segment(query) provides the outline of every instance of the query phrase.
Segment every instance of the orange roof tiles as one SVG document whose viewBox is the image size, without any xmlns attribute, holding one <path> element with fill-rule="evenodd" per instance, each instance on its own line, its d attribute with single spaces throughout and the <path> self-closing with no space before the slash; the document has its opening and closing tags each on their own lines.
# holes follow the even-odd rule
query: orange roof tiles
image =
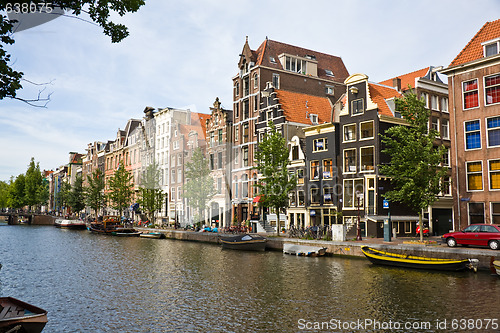
<svg viewBox="0 0 500 333">
<path fill-rule="evenodd" d="M 312 123 L 309 116 L 312 114 L 318 114 L 318 123 L 331 122 L 332 112 L 332 106 L 328 98 L 281 90 L 275 90 L 278 99 L 287 121 L 311 125 Z"/>
<path fill-rule="evenodd" d="M 500 19 L 495 21 L 485 23 L 483 26 L 469 42 L 451 63 L 450 67 L 462 64 L 479 59 L 484 57 L 483 48 L 482 43 L 500 37 Z"/>
<path fill-rule="evenodd" d="M 382 115 L 390 116 L 394 116 L 393 112 L 390 109 L 386 102 L 386 99 L 391 99 L 397 97 L 403 97 L 395 88 L 379 85 L 380 84 L 369 83 L 369 90 L 370 96 L 372 101 L 377 104 L 378 108 L 378 113 Z"/>
<path fill-rule="evenodd" d="M 401 90 L 404 91 L 408 89 L 408 85 L 410 85 L 413 89 L 415 86 L 415 81 L 417 78 L 424 77 L 429 71 L 430 67 L 427 67 L 407 74 L 400 75 L 396 77 L 380 82 L 380 84 L 385 85 L 391 87 L 393 86 L 393 79 L 397 78 L 401 79 Z"/>
</svg>

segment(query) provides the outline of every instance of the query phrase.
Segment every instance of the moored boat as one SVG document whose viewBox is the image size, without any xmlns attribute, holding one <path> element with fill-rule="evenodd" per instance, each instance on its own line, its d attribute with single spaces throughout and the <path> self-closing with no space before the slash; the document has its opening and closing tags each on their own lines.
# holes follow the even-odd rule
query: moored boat
<svg viewBox="0 0 500 333">
<path fill-rule="evenodd" d="M 324 247 L 307 246 L 303 245 L 284 243 L 283 246 L 283 253 L 292 255 L 303 256 L 324 256 L 326 253 L 326 248 Z"/>
<path fill-rule="evenodd" d="M 11 297 L 0 297 L 0 332 L 17 332 L 38 333 L 42 331 L 47 322 L 47 311 L 27 303 Z"/>
<path fill-rule="evenodd" d="M 434 270 L 438 270 L 457 271 L 464 270 L 468 268 L 474 269 L 477 264 L 477 259 L 444 259 L 440 258 L 424 257 L 402 254 L 388 252 L 376 249 L 366 246 L 362 246 L 361 249 L 363 253 L 373 264 L 384 265 L 408 268 L 412 268 Z"/>
<path fill-rule="evenodd" d="M 219 239 L 222 245 L 222 249 L 226 249 L 244 250 L 251 251 L 264 251 L 266 246 L 267 239 L 259 235 L 253 234 L 245 234 L 243 235 L 232 236 L 224 237 L 220 237 Z"/>
<path fill-rule="evenodd" d="M 93 222 L 88 226 L 88 230 L 94 233 L 111 235 L 113 231 L 114 233 L 120 226 L 120 220 L 118 216 L 104 216 L 103 221 L 101 222 Z"/>
<path fill-rule="evenodd" d="M 495 268 L 497 275 L 499 275 L 500 277 L 500 260 L 497 260 L 493 261 L 493 267 Z"/>
<path fill-rule="evenodd" d="M 71 229 L 86 229 L 87 227 L 86 223 L 84 221 L 80 220 L 59 219 L 58 219 L 54 222 L 55 227 Z"/>
<path fill-rule="evenodd" d="M 115 230 L 110 233 L 115 236 L 126 237 L 136 237 L 140 236 L 141 232 L 136 230 L 132 228 L 116 228 Z"/>
<path fill-rule="evenodd" d="M 145 238 L 154 238 L 156 239 L 165 238 L 165 235 L 163 233 L 159 232 L 149 232 L 145 233 L 142 233 L 138 236 Z"/>
</svg>

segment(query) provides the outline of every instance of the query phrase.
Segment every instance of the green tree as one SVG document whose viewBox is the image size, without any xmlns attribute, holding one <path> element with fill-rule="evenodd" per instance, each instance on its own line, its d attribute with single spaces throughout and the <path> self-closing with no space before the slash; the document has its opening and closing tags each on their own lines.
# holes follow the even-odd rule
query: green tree
<svg viewBox="0 0 500 333">
<path fill-rule="evenodd" d="M 8 192 L 9 184 L 3 181 L 0 181 L 0 208 L 7 208 L 8 206 Z"/>
<path fill-rule="evenodd" d="M 85 200 L 87 205 L 93 209 L 95 213 L 95 217 L 97 218 L 100 209 L 105 206 L 106 201 L 106 197 L 104 193 L 104 186 L 105 188 L 104 178 L 103 174 L 101 170 L 97 169 L 91 175 L 87 175 L 87 180 L 88 186 L 85 187 Z"/>
<path fill-rule="evenodd" d="M 55 199 L 56 203 L 56 207 L 64 214 L 68 212 L 69 203 L 70 199 L 71 185 L 65 180 L 63 180 L 60 186 L 59 190 L 56 194 L 56 198 Z M 64 207 L 64 211 L 62 210 Z"/>
<path fill-rule="evenodd" d="M 83 185 L 83 179 L 81 175 L 77 175 L 74 183 L 71 187 L 68 197 L 68 203 L 72 210 L 72 212 L 77 213 L 81 211 L 81 210 L 85 208 L 85 199 Z"/>
<path fill-rule="evenodd" d="M 77 18 L 83 13 L 88 13 L 92 21 L 102 27 L 105 34 L 111 37 L 113 43 L 119 42 L 128 36 L 129 32 L 123 24 L 116 24 L 109 19 L 111 15 L 116 17 L 115 14 L 123 17 L 126 13 L 138 11 L 140 7 L 144 5 L 145 0 L 102 0 L 98 1 L 90 0 L 50 0 L 50 8 L 60 8 L 68 11 Z M 0 85 L 0 100 L 7 97 L 23 101 L 29 104 L 39 101 L 39 99 L 31 100 L 22 99 L 17 96 L 17 91 L 22 88 L 21 81 L 24 73 L 12 69 L 10 65 L 11 59 L 11 55 L 5 51 L 4 45 L 14 44 L 13 32 L 14 22 L 9 21 L 7 14 L 7 9 L 12 10 L 13 5 L 18 4 L 22 7 L 24 4 L 29 6 L 34 1 L 28 0 L 17 0 L 12 2 L 0 2 L 0 75 L 2 78 Z"/>
<path fill-rule="evenodd" d="M 422 221 L 423 211 L 435 202 L 439 193 L 443 188 L 444 184 L 443 180 L 447 173 L 447 169 L 440 166 L 446 149 L 443 145 L 438 146 L 434 143 L 439 133 L 432 129 L 428 129 L 428 124 L 430 117 L 430 110 L 426 108 L 425 103 L 412 92 L 402 98 L 396 99 L 396 108 L 409 125 L 401 125 L 390 127 L 382 137 L 382 142 L 386 147 L 381 151 L 390 157 L 390 163 L 379 167 L 382 174 L 389 177 L 394 189 L 385 193 L 384 197 L 391 201 L 403 203 L 419 212 L 420 240 L 423 241 L 423 232 Z"/>
<path fill-rule="evenodd" d="M 25 174 L 19 174 L 14 181 L 12 177 L 11 179 L 8 191 L 8 206 L 12 208 L 21 208 L 26 205 L 25 196 Z"/>
<path fill-rule="evenodd" d="M 277 233 L 279 236 L 280 228 L 280 222 L 279 215 L 281 211 L 289 205 L 289 200 L 288 196 L 289 192 L 295 188 L 297 183 L 295 176 L 290 177 L 287 168 L 289 161 L 289 153 L 285 139 L 277 129 L 273 122 L 269 122 L 270 129 L 265 135 L 262 141 L 259 142 L 255 157 L 257 168 L 262 177 L 257 185 L 260 191 L 261 197 L 259 205 L 266 207 L 271 207 L 275 209 L 277 217 Z"/>
<path fill-rule="evenodd" d="M 112 208 L 119 211 L 121 217 L 123 212 L 130 204 L 132 199 L 133 191 L 133 178 L 131 174 L 125 169 L 123 161 L 121 162 L 119 167 L 111 178 L 109 182 L 109 187 L 110 191 L 108 195 Z"/>
<path fill-rule="evenodd" d="M 195 222 L 204 221 L 206 220 L 205 216 L 205 212 L 208 203 L 216 192 L 214 185 L 214 179 L 212 178 L 208 160 L 204 155 L 201 149 L 197 148 L 193 153 L 191 160 L 185 164 L 186 168 L 185 176 L 187 180 L 186 184 L 183 187 L 183 197 L 188 200 L 190 206 L 197 210 L 197 217 L 195 218 Z"/>
<path fill-rule="evenodd" d="M 142 211 L 148 216 L 149 221 L 154 222 L 156 219 L 157 212 L 161 211 L 164 201 L 164 194 L 160 187 L 159 180 L 161 176 L 161 171 L 155 161 L 146 168 L 143 180 L 142 181 L 142 185 L 139 189 L 139 195 L 138 202 L 140 206 Z"/>
<path fill-rule="evenodd" d="M 43 203 L 42 198 L 43 192 L 45 188 L 43 181 L 43 177 L 39 167 L 39 163 L 37 161 L 36 165 L 33 157 L 32 157 L 25 175 L 25 186 L 24 190 L 25 194 L 25 202 L 30 208 L 35 206 L 38 207 Z"/>
</svg>

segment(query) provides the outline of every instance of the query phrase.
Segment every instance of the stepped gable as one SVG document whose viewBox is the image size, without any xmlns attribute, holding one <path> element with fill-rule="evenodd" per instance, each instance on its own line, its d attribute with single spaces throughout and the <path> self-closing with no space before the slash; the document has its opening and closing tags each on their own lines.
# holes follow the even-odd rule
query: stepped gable
<svg viewBox="0 0 500 333">
<path fill-rule="evenodd" d="M 449 67 L 460 65 L 465 63 L 479 59 L 484 57 L 483 49 L 483 45 L 480 44 L 500 37 L 500 19 L 495 21 L 485 23 L 483 26 L 469 42 L 451 63 Z"/>
<path fill-rule="evenodd" d="M 292 122 L 310 125 L 313 125 L 310 118 L 311 113 L 318 115 L 318 123 L 321 124 L 327 122 L 331 122 L 332 110 L 332 105 L 330 101 L 327 97 L 321 97 L 304 94 L 276 89 L 275 92 L 285 116 L 286 120 Z"/>
</svg>

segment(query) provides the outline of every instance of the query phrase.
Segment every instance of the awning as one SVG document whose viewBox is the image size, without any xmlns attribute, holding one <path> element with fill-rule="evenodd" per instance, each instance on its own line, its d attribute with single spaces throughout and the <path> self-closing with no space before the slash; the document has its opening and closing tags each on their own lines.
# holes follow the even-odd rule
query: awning
<svg viewBox="0 0 500 333">
<path fill-rule="evenodd" d="M 417 216 L 391 216 L 391 221 L 394 222 L 417 222 L 419 221 L 419 217 Z M 388 219 L 388 215 L 379 215 L 375 216 L 371 215 L 372 216 L 368 215 L 367 217 L 366 215 L 366 219 L 373 222 L 384 222 L 384 220 Z M 422 219 L 423 223 L 428 221 L 427 217 Z"/>
<path fill-rule="evenodd" d="M 260 195 L 256 196 L 253 200 L 253 203 L 257 203 L 260 202 L 261 196 L 262 195 Z"/>
</svg>

